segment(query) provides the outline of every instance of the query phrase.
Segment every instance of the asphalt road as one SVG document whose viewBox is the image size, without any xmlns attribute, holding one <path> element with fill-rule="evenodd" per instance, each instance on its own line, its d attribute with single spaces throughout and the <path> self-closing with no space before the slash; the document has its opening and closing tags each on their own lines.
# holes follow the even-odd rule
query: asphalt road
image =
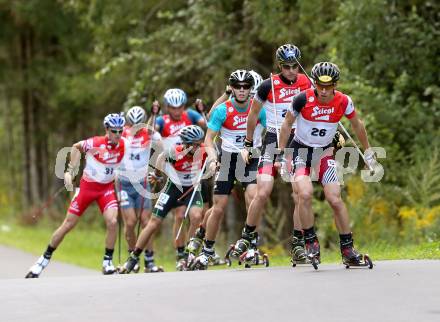
<svg viewBox="0 0 440 322">
<path fill-rule="evenodd" d="M 22 278 L 4 279 L 0 281 L 0 321 L 119 321 L 266 321 L 272 322 L 285 321 L 323 322 L 332 321 L 436 321 L 440 321 L 440 261 L 421 260 L 417 261 L 385 261 L 376 263 L 374 269 L 346 269 L 341 265 L 321 265 L 317 272 L 308 266 L 295 268 L 283 267 L 246 269 L 242 268 L 212 271 L 103 276 L 96 272 L 51 263 L 40 279 L 26 280 Z M 8 267 L 3 265 L 3 254 L 1 271 L 6 276 L 16 277 L 17 268 L 11 263 L 21 256 L 15 256 Z M 5 274 L 7 267 L 15 273 Z M 20 268 L 20 277 L 27 271 Z M 0 247 L 0 254 L 5 250 Z"/>
</svg>

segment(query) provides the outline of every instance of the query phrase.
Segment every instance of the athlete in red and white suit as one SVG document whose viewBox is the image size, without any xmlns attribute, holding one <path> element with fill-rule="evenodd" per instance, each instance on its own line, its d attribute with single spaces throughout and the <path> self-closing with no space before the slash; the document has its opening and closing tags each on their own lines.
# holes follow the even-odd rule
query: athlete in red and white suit
<svg viewBox="0 0 440 322">
<path fill-rule="evenodd" d="M 26 277 L 38 277 L 41 272 L 48 264 L 53 252 L 61 243 L 66 235 L 76 226 L 80 217 L 92 202 L 96 201 L 103 215 L 107 230 L 105 242 L 105 252 L 102 269 L 104 274 L 114 274 L 116 270 L 112 262 L 112 257 L 117 236 L 117 225 L 118 205 L 114 188 L 114 182 L 116 169 L 120 164 L 126 152 L 126 141 L 121 137 L 125 120 L 118 114 L 111 114 L 104 120 L 104 124 L 110 115 L 116 123 L 117 127 L 106 126 L 106 135 L 93 137 L 74 144 L 71 151 L 71 159 L 68 170 L 65 174 L 65 183 L 67 190 L 73 191 L 72 181 L 80 165 L 81 153 L 85 153 L 86 163 L 80 183 L 70 204 L 64 221 L 53 234 L 49 244 L 45 252 L 31 269 Z"/>
<path fill-rule="evenodd" d="M 314 224 L 314 215 L 312 209 L 313 186 L 310 176 L 311 168 L 314 168 L 323 187 L 325 197 L 333 210 L 336 226 L 339 232 L 341 251 L 344 263 L 349 262 L 359 262 L 362 256 L 354 249 L 347 208 L 341 198 L 341 191 L 336 170 L 336 165 L 333 155 L 332 141 L 338 127 L 338 123 L 344 116 L 348 118 L 355 133 L 365 150 L 369 148 L 367 133 L 363 124 L 357 115 L 351 97 L 335 90 L 337 81 L 339 77 L 339 69 L 332 63 L 324 62 L 315 65 L 311 74 L 317 88 L 307 90 L 299 94 L 293 99 L 291 108 L 287 114 L 281 129 L 280 142 L 280 149 L 285 149 L 291 128 L 296 119 L 297 125 L 292 146 L 293 150 L 295 173 L 295 187 L 298 193 L 299 211 L 304 230 L 305 243 L 307 255 L 312 254 L 320 258 L 319 243 L 315 233 Z"/>
</svg>

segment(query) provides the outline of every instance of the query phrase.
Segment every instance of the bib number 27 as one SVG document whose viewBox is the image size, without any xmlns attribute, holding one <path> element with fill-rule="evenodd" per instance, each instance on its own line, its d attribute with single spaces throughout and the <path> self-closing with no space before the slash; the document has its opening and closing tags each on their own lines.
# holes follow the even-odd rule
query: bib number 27
<svg viewBox="0 0 440 322">
<path fill-rule="evenodd" d="M 311 132 L 312 137 L 313 136 L 317 136 L 324 137 L 326 135 L 326 131 L 328 130 L 324 129 L 313 128 Z"/>
</svg>

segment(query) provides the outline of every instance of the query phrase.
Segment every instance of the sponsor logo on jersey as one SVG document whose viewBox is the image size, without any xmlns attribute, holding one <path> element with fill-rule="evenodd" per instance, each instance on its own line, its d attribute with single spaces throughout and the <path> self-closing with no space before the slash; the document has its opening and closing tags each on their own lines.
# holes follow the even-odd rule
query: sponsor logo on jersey
<svg viewBox="0 0 440 322">
<path fill-rule="evenodd" d="M 234 110 L 235 109 L 231 106 L 231 108 L 230 106 L 228 110 L 230 111 L 228 112 L 233 112 Z"/>
<path fill-rule="evenodd" d="M 275 80 L 273 81 L 274 85 L 279 85 L 280 83 L 280 81 L 279 80 Z"/>
<path fill-rule="evenodd" d="M 179 124 L 174 124 L 170 125 L 170 133 L 173 135 L 177 132 L 184 127 L 185 127 L 185 124 L 183 123 Z"/>
<path fill-rule="evenodd" d="M 311 102 L 315 101 L 314 100 L 314 97 L 312 96 L 310 97 L 309 97 L 308 101 Z"/>
<path fill-rule="evenodd" d="M 247 116 L 243 116 L 235 115 L 233 119 L 233 126 L 236 126 L 238 128 L 246 128 Z"/>
<path fill-rule="evenodd" d="M 295 95 L 300 93 L 300 89 L 299 88 L 295 89 L 287 88 L 283 88 L 280 90 L 279 99 L 284 99 L 285 101 L 290 98 L 294 96 Z"/>
<path fill-rule="evenodd" d="M 334 113 L 334 107 L 328 108 L 321 108 L 317 106 L 315 106 L 314 108 L 313 106 L 313 111 L 311 115 L 311 117 L 313 117 L 317 120 L 329 120 L 332 113 Z"/>
</svg>

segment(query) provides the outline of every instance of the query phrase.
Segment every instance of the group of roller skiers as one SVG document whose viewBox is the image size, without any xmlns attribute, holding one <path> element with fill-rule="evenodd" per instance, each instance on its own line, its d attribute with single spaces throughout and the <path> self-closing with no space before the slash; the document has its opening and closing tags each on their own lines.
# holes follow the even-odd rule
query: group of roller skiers
<svg viewBox="0 0 440 322">
<path fill-rule="evenodd" d="M 314 175 L 322 185 L 325 197 L 332 209 L 339 236 L 342 260 L 345 265 L 362 266 L 369 259 L 354 249 L 347 208 L 341 198 L 341 189 L 336 168 L 335 151 L 344 145 L 344 137 L 337 131 L 339 122 L 343 116 L 347 118 L 364 151 L 370 148 L 365 127 L 357 115 L 351 98 L 336 89 L 340 74 L 338 66 L 330 62 L 321 62 L 314 65 L 309 77 L 300 62 L 301 51 L 293 44 L 284 44 L 276 50 L 276 59 L 280 72 L 264 80 L 256 71 L 239 69 L 231 73 L 225 93 L 216 100 L 208 114 L 200 100 L 196 100 L 194 109 L 187 109 L 187 96 L 182 89 L 168 89 L 164 95 L 166 114 L 161 115 L 159 102 L 154 101 L 149 120 L 143 107 L 134 106 L 125 113 L 111 113 L 104 118 L 105 136 L 97 136 L 75 143 L 72 148 L 69 162 L 64 178 L 66 189 L 74 191 L 73 181 L 79 170 L 81 155 L 85 154 L 86 164 L 78 187 L 72 199 L 64 221 L 54 233 L 44 253 L 30 269 L 26 278 L 38 278 L 67 233 L 74 228 L 82 214 L 92 202 L 96 201 L 103 215 L 107 229 L 102 270 L 103 274 L 138 272 L 142 253 L 145 273 L 164 271 L 155 264 L 152 240 L 170 210 L 174 212 L 173 238 L 177 254 L 176 269 L 181 270 L 203 270 L 219 259 L 215 251 L 215 243 L 232 189 L 239 182 L 244 190 L 247 217 L 240 237 L 230 250 L 230 256 L 244 263 L 254 263 L 258 252 L 258 229 L 277 174 L 291 183 L 294 204 L 293 221 L 294 225 L 291 240 L 291 260 L 293 264 L 320 263 L 320 246 L 315 230 L 312 204 Z M 113 264 L 113 255 L 117 236 L 119 207 L 122 215 L 129 256 L 120 269 Z M 157 199 L 152 199 L 152 186 L 166 181 Z M 367 150 L 363 157 L 368 167 L 375 163 L 375 155 Z M 188 229 L 181 229 L 184 217 L 189 219 Z M 214 176 L 213 193 L 210 190 L 208 178 Z M 139 221 L 140 233 L 136 234 L 136 226 Z"/>
</svg>

